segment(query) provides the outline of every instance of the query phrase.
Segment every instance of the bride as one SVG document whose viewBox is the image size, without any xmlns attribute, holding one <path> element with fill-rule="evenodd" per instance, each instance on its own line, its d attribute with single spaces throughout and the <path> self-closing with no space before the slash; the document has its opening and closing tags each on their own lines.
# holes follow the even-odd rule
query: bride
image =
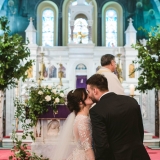
<svg viewBox="0 0 160 160">
<path fill-rule="evenodd" d="M 79 88 L 69 92 L 67 96 L 67 106 L 71 112 L 71 113 L 67 118 L 64 124 L 61 132 L 59 138 L 58 144 L 54 153 L 53 159 L 56 160 L 95 160 L 94 153 L 92 147 L 92 141 L 91 124 L 89 114 L 89 110 L 92 104 L 93 104 L 92 100 L 88 97 L 86 90 L 83 88 Z M 73 142 L 75 146 L 74 148 L 76 149 L 71 149 L 73 148 L 72 144 Z"/>
</svg>

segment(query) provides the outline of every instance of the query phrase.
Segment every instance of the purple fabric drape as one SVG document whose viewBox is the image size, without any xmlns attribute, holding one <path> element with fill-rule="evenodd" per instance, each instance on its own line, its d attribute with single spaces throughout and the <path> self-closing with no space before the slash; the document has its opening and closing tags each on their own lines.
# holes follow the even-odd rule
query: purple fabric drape
<svg viewBox="0 0 160 160">
<path fill-rule="evenodd" d="M 77 77 L 76 75 L 76 88 L 86 88 L 86 86 L 87 76 L 83 75 L 82 77 L 82 75 L 78 75 Z"/>
<path fill-rule="evenodd" d="M 57 105 L 58 110 L 58 114 L 54 114 L 52 109 L 51 106 L 47 106 L 48 110 L 48 112 L 44 113 L 38 117 L 41 118 L 67 118 L 67 117 L 70 113 L 70 112 L 66 105 Z"/>
</svg>

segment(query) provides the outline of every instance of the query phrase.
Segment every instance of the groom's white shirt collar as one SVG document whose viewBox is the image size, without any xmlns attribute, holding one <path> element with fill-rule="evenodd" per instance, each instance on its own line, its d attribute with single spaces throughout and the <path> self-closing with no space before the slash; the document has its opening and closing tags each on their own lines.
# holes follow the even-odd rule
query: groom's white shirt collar
<svg viewBox="0 0 160 160">
<path fill-rule="evenodd" d="M 106 92 L 99 98 L 99 101 L 102 97 L 103 96 L 106 94 L 111 93 L 109 92 L 110 91 Z"/>
<path fill-rule="evenodd" d="M 106 92 L 98 99 L 100 100 L 103 95 L 104 97 L 104 95 L 109 93 L 111 92 Z M 90 108 L 90 109 L 95 106 L 93 105 L 96 105 L 96 103 L 94 103 Z"/>
</svg>

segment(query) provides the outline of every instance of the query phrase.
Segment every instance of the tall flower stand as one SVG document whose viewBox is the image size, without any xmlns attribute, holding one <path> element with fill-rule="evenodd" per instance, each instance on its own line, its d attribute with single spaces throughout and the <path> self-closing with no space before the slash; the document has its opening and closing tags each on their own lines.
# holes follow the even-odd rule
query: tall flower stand
<svg viewBox="0 0 160 160">
<path fill-rule="evenodd" d="M 69 114 L 70 113 L 66 106 L 64 105 L 58 105 L 58 113 L 56 114 L 55 115 L 53 111 L 50 106 L 48 109 L 48 112 L 43 114 L 44 115 L 40 115 L 36 126 L 35 125 L 34 132 L 35 140 L 31 145 L 31 151 L 37 154 L 38 155 L 43 155 L 43 157 L 48 158 L 50 159 L 48 160 L 53 160 L 53 154 L 57 154 L 55 153 L 54 153 L 56 145 L 58 144 L 58 136 L 61 130 L 65 120 Z M 72 146 L 72 141 L 71 144 Z M 73 146 L 74 148 L 74 145 Z"/>
</svg>

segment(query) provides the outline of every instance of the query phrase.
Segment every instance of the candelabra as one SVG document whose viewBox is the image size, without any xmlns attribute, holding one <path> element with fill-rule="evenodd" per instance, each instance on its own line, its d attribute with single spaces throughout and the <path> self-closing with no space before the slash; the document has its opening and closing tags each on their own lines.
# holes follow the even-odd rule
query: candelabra
<svg viewBox="0 0 160 160">
<path fill-rule="evenodd" d="M 38 82 L 39 87 L 40 86 L 42 81 L 44 78 L 43 74 L 44 72 L 44 65 L 43 61 L 44 53 L 40 53 L 41 57 L 41 63 L 40 68 Z"/>
<path fill-rule="evenodd" d="M 58 76 L 60 80 L 59 85 L 62 86 L 63 86 L 62 81 L 63 76 L 64 74 L 63 70 L 63 66 L 60 62 L 59 66 L 60 65 L 58 73 Z"/>
<path fill-rule="evenodd" d="M 123 81 L 122 72 L 121 60 L 120 57 L 121 57 L 121 53 L 118 53 L 117 55 L 118 59 L 117 68 L 116 68 L 118 76 L 118 78 L 122 84 Z"/>
</svg>

